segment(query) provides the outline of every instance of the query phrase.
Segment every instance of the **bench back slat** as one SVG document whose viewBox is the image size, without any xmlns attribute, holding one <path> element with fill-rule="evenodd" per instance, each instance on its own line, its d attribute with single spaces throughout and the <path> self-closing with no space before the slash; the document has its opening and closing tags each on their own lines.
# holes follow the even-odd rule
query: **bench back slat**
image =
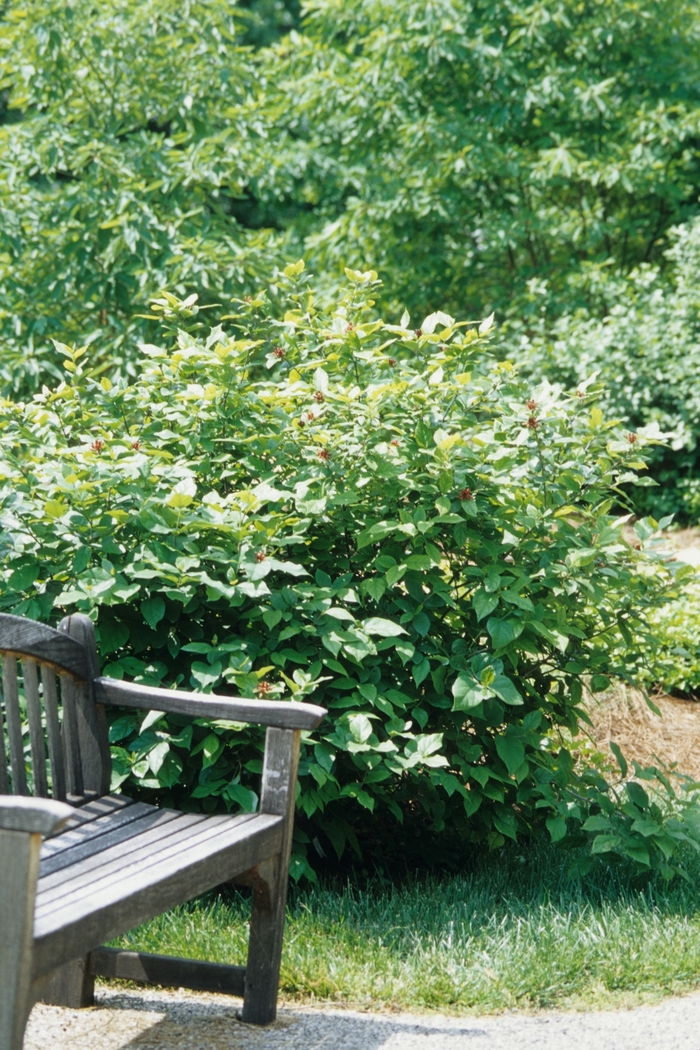
<svg viewBox="0 0 700 1050">
<path fill-rule="evenodd" d="M 3 686 L 0 704 L 0 794 L 49 796 L 78 803 L 91 794 L 101 795 L 108 793 L 110 771 L 109 748 L 103 710 L 95 704 L 93 682 L 99 671 L 92 623 L 86 616 L 76 615 L 64 618 L 58 630 L 18 617 L 0 614 L 0 650 L 3 667 Z"/>
<path fill-rule="evenodd" d="M 42 688 L 50 766 L 52 775 L 52 794 L 55 799 L 65 800 L 67 791 L 64 755 L 59 715 L 56 675 L 53 667 L 45 664 L 41 666 Z"/>
<path fill-rule="evenodd" d="M 12 655 L 4 655 L 2 660 L 3 670 L 2 674 L 6 724 L 8 739 L 13 790 L 16 795 L 28 795 L 24 755 L 17 669 L 17 658 Z"/>
<path fill-rule="evenodd" d="M 39 684 L 38 665 L 32 659 L 24 659 L 22 663 L 25 696 L 30 740 L 32 767 L 34 782 L 34 795 L 41 797 L 48 798 L 48 788 L 46 768 L 46 749 L 39 695 Z"/>
<path fill-rule="evenodd" d="M 5 745 L 5 734 L 3 705 L 0 701 L 0 795 L 5 795 L 9 794 L 9 783 L 5 756 L 6 752 Z"/>
<path fill-rule="evenodd" d="M 82 683 L 75 683 L 67 676 L 59 676 L 61 688 L 62 710 L 63 715 L 62 726 L 68 793 L 75 795 L 83 795 L 83 781 L 80 757 L 76 707 L 76 684 L 78 689 Z"/>
</svg>

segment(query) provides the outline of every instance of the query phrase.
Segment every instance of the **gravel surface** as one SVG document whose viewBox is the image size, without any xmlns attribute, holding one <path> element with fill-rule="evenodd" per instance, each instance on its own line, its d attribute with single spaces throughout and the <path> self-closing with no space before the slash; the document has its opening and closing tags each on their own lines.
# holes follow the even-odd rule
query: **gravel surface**
<svg viewBox="0 0 700 1050">
<path fill-rule="evenodd" d="M 700 1050 L 700 994 L 666 1000 L 658 1005 L 618 1011 L 448 1018 L 437 1015 L 377 1014 L 322 1008 L 283 1008 L 275 1025 L 263 1029 L 245 1026 L 235 1018 L 239 1002 L 219 996 L 177 992 L 140 991 L 120 992 L 101 989 L 97 1007 L 81 1011 L 39 1005 L 33 1008 L 23 1050 L 227 1050 L 515 1050 Z"/>
</svg>

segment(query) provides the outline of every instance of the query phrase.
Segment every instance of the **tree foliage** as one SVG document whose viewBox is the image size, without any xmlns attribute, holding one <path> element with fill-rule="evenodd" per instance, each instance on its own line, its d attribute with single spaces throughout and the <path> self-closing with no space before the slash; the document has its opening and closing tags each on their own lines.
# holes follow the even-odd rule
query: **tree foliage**
<svg viewBox="0 0 700 1050">
<path fill-rule="evenodd" d="M 95 617 L 106 674 L 148 682 L 286 699 L 310 694 L 330 710 L 325 725 L 305 737 L 298 801 L 306 833 L 330 849 L 376 850 L 397 842 L 404 853 L 456 854 L 471 843 L 498 845 L 546 826 L 555 841 L 576 842 L 591 833 L 593 853 L 627 854 L 641 866 L 672 874 L 679 845 L 694 838 L 694 810 L 649 799 L 638 781 L 655 773 L 622 765 L 614 784 L 576 758 L 583 682 L 606 689 L 610 674 L 625 675 L 648 640 L 646 618 L 675 586 L 664 564 L 623 543 L 611 507 L 621 484 L 634 484 L 646 438 L 606 422 L 592 390 L 569 396 L 546 383 L 533 388 L 509 362 L 495 362 L 486 346 L 492 320 L 459 322 L 444 312 L 387 324 L 373 310 L 377 274 L 348 270 L 349 290 L 330 312 L 317 307 L 301 261 L 280 275 L 281 308 L 265 294 L 238 302 L 234 314 L 205 338 L 196 332 L 192 305 L 165 295 L 152 305 L 175 334 L 173 345 L 146 344 L 135 380 L 100 378 L 90 365 L 90 349 L 58 345 L 67 377 L 25 403 L 4 402 L 1 424 L 0 608 L 47 621 L 77 609 Z M 257 732 L 226 723 L 198 723 L 130 712 L 112 722 L 116 781 L 187 807 L 253 806 L 261 743 Z M 308 870 L 300 852 L 295 871 Z"/>
<path fill-rule="evenodd" d="M 239 45 L 237 33 L 250 24 L 228 0 L 146 0 L 123 0 L 96 5 L 88 0 L 38 0 L 30 5 L 5 5 L 0 34 L 0 85 L 6 93 L 5 123 L 0 128 L 0 290 L 3 296 L 1 373 L 10 389 L 29 385 L 28 369 L 38 372 L 52 337 L 93 342 L 103 364 L 111 367 L 134 358 L 136 338 L 149 330 L 143 315 L 150 297 L 166 284 L 184 296 L 196 290 L 203 303 L 229 296 L 263 271 L 259 234 L 243 229 L 231 214 L 231 201 L 242 194 L 247 176 L 242 143 L 251 132 L 243 115 L 254 80 L 249 49 Z"/>
<path fill-rule="evenodd" d="M 148 298 L 166 287 L 182 298 L 194 293 L 209 307 L 262 286 L 274 265 L 304 254 L 324 280 L 330 300 L 346 262 L 362 268 L 369 259 L 385 279 L 384 304 L 426 313 L 439 303 L 454 313 L 497 311 L 526 321 L 540 300 L 525 290 L 547 287 L 552 317 L 595 306 L 586 284 L 568 278 L 603 261 L 622 274 L 641 264 L 662 262 L 667 228 L 696 215 L 698 194 L 698 15 L 691 0 L 561 0 L 551 3 L 510 0 L 309 1 L 301 18 L 293 0 L 253 0 L 237 8 L 228 0 L 105 0 L 38 0 L 30 5 L 8 2 L 0 18 L 0 80 L 5 108 L 0 133 L 0 262 L 2 374 L 6 387 L 28 387 L 38 373 L 37 355 L 56 363 L 48 338 L 94 342 L 93 357 L 128 368 L 139 338 L 154 337 L 144 314 Z"/>
</svg>

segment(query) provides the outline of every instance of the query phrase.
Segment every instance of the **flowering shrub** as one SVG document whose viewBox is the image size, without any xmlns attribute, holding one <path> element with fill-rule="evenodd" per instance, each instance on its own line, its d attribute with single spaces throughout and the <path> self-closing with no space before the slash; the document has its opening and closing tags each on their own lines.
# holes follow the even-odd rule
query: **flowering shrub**
<svg viewBox="0 0 700 1050">
<path fill-rule="evenodd" d="M 302 262 L 286 269 L 272 295 L 288 300 L 279 312 L 265 292 L 237 304 L 236 312 L 204 339 L 187 332 L 197 305 L 165 296 L 153 304 L 168 329 L 180 327 L 172 346 L 143 345 L 144 362 L 134 383 L 92 377 L 86 350 L 62 346 L 67 380 L 25 404 L 4 402 L 2 419 L 0 608 L 47 621 L 79 609 L 95 618 L 106 674 L 147 682 L 287 700 L 309 696 L 330 709 L 325 725 L 304 737 L 298 804 L 302 818 L 294 872 L 310 871 L 304 848 L 313 839 L 318 849 L 379 849 L 376 842 L 457 855 L 461 845 L 484 841 L 493 847 L 546 825 L 553 840 L 575 842 L 589 830 L 595 852 L 622 853 L 671 875 L 677 843 L 689 839 L 693 810 L 679 806 L 669 818 L 637 782 L 654 772 L 623 769 L 619 791 L 596 770 L 579 769 L 560 732 L 577 733 L 584 677 L 597 691 L 628 666 L 620 637 L 633 649 L 646 643 L 645 613 L 672 584 L 666 568 L 623 542 L 612 510 L 619 484 L 635 483 L 645 434 L 628 435 L 607 422 L 586 388 L 571 397 L 548 385 L 526 387 L 510 363 L 493 361 L 488 352 L 489 320 L 477 325 L 436 311 L 415 328 L 406 314 L 394 325 L 372 316 L 374 273 L 348 271 L 349 291 L 332 312 L 318 312 Z M 111 723 L 116 784 L 189 808 L 254 807 L 261 742 L 260 731 L 228 723 L 194 723 L 154 713 L 117 715 Z"/>
</svg>

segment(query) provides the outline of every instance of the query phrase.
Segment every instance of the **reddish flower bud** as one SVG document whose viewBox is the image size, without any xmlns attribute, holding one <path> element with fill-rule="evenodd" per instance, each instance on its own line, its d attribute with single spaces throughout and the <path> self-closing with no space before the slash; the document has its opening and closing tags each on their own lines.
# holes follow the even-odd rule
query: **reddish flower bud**
<svg viewBox="0 0 700 1050">
<path fill-rule="evenodd" d="M 259 697 L 265 697 L 270 693 L 271 687 L 270 683 L 264 681 L 260 681 L 257 686 L 257 692 Z"/>
<path fill-rule="evenodd" d="M 388 363 L 391 367 L 395 367 L 397 363 L 395 358 L 390 357 L 389 359 L 388 357 Z"/>
<path fill-rule="evenodd" d="M 286 356 L 286 351 L 283 347 L 279 346 L 275 346 L 273 349 L 273 353 L 276 358 L 281 359 Z"/>
<path fill-rule="evenodd" d="M 527 427 L 534 430 L 538 428 L 538 421 L 534 416 L 530 416 L 527 421 Z"/>
<path fill-rule="evenodd" d="M 414 335 L 415 333 L 416 338 L 420 339 L 422 337 L 423 333 L 422 329 L 418 328 L 419 329 L 415 329 Z"/>
<path fill-rule="evenodd" d="M 264 552 L 260 551 L 259 550 L 256 554 L 256 561 L 260 563 L 261 562 L 265 561 L 267 556 Z"/>
<path fill-rule="evenodd" d="M 135 441 L 131 443 L 131 448 L 134 450 L 139 450 L 141 447 L 141 442 L 138 440 Z"/>
<path fill-rule="evenodd" d="M 399 446 L 400 443 L 398 439 L 395 439 L 391 440 L 390 445 L 395 447 Z"/>
<path fill-rule="evenodd" d="M 101 439 L 97 439 L 92 442 L 90 448 L 97 453 L 101 453 L 105 446 L 105 442 Z"/>
<path fill-rule="evenodd" d="M 325 401 L 325 395 L 320 391 L 316 391 L 314 395 L 314 399 L 317 403 L 321 403 Z"/>
<path fill-rule="evenodd" d="M 317 454 L 320 460 L 326 462 L 330 459 L 331 455 L 329 451 L 325 449 L 320 449 Z"/>
<path fill-rule="evenodd" d="M 315 415 L 313 411 L 309 411 L 305 413 L 305 417 L 308 421 L 312 421 L 315 419 Z"/>
<path fill-rule="evenodd" d="M 627 440 L 630 445 L 632 445 L 636 443 L 638 439 L 638 435 L 631 432 L 627 434 Z"/>
<path fill-rule="evenodd" d="M 346 332 L 352 332 L 354 329 L 354 325 L 352 322 L 348 322 L 346 326 Z"/>
<path fill-rule="evenodd" d="M 537 407 L 537 403 L 534 399 L 530 399 L 526 401 L 526 406 L 530 412 L 534 412 Z"/>
<path fill-rule="evenodd" d="M 463 489 L 459 492 L 458 497 L 461 501 L 469 501 L 474 499 L 474 497 L 471 489 L 467 487 Z"/>
</svg>

